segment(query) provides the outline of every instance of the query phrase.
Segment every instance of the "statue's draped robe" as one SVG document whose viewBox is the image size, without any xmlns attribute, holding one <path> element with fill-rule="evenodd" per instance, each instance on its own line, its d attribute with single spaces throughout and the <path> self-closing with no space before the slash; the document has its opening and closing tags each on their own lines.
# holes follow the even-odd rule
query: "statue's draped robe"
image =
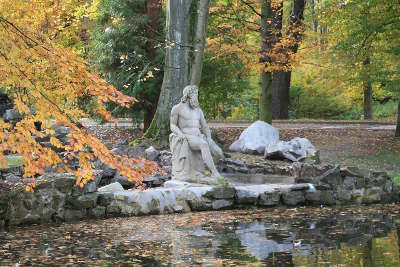
<svg viewBox="0 0 400 267">
<path fill-rule="evenodd" d="M 180 180 L 186 180 L 194 178 L 200 178 L 205 176 L 206 167 L 203 159 L 200 150 L 192 150 L 187 140 L 188 139 L 180 140 L 176 134 L 172 133 L 169 139 L 170 147 L 172 154 L 172 178 Z M 209 145 L 211 154 L 216 158 L 222 158 L 223 154 L 222 150 L 211 139 L 212 143 Z M 204 135 L 202 133 L 198 138 L 202 138 L 207 141 Z"/>
</svg>

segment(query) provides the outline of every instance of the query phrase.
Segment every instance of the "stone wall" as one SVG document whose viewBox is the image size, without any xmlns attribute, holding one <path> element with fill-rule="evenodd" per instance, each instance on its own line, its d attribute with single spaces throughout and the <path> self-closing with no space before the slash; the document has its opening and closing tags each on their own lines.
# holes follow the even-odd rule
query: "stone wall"
<svg viewBox="0 0 400 267">
<path fill-rule="evenodd" d="M 291 206 L 302 205 L 334 205 L 357 204 L 388 203 L 399 201 L 399 188 L 393 184 L 393 179 L 383 172 L 373 172 L 352 168 L 341 168 L 336 165 L 317 165 L 305 163 L 296 163 L 291 166 L 290 170 L 296 183 L 278 184 L 260 184 L 238 185 L 226 187 L 218 186 L 191 185 L 181 182 L 172 180 L 165 183 L 163 187 L 151 188 L 145 191 L 133 190 L 124 190 L 119 183 L 113 183 L 99 189 L 102 179 L 106 177 L 104 171 L 97 171 L 96 179 L 88 184 L 82 189 L 75 186 L 75 177 L 68 174 L 46 174 L 38 179 L 34 192 L 25 192 L 23 186 L 18 187 L 12 190 L 0 190 L 0 225 L 20 225 L 38 223 L 74 221 L 89 218 L 100 218 L 120 216 L 132 216 L 226 209 L 249 207 L 269 207 L 281 205 Z"/>
</svg>

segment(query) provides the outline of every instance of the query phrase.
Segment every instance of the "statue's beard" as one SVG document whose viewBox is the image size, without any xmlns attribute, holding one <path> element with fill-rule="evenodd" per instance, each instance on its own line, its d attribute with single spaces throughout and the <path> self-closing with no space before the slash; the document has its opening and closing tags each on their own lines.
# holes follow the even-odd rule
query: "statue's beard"
<svg viewBox="0 0 400 267">
<path fill-rule="evenodd" d="M 199 103 L 197 98 L 190 98 L 189 100 L 189 104 L 192 109 L 198 108 L 199 107 Z"/>
</svg>

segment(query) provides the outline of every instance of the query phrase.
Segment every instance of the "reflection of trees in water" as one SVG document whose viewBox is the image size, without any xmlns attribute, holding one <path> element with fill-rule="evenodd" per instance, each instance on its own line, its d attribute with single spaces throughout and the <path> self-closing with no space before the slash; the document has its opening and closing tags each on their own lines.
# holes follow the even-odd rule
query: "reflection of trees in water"
<svg viewBox="0 0 400 267">
<path fill-rule="evenodd" d="M 310 212 L 320 212 L 321 209 L 299 209 L 293 217 L 271 212 L 250 212 L 237 215 L 233 212 L 216 212 L 192 214 L 113 219 L 102 221 L 65 224 L 53 227 L 38 226 L 2 232 L 1 240 L 3 248 L 0 252 L 0 265 L 8 266 L 18 262 L 34 265 L 51 265 L 56 257 L 59 264 L 86 262 L 85 265 L 106 265 L 132 263 L 145 264 L 149 266 L 171 264 L 175 266 L 210 265 L 210 266 L 233 265 L 302 266 L 400 266 L 398 238 L 399 227 L 394 227 L 394 220 L 388 211 L 371 209 L 366 211 L 362 208 L 347 208 L 343 214 L 337 208 L 323 214 Z M 296 240 L 301 240 L 301 246 L 295 249 L 292 243 Z"/>
<path fill-rule="evenodd" d="M 298 219 L 292 222 L 283 222 L 265 223 L 261 221 L 255 221 L 247 224 L 237 223 L 231 223 L 226 225 L 216 233 L 214 238 L 218 247 L 214 247 L 210 244 L 198 243 L 201 238 L 191 237 L 190 245 L 205 248 L 204 252 L 210 257 L 213 253 L 215 258 L 219 258 L 237 260 L 241 262 L 255 262 L 262 261 L 269 266 L 294 266 L 300 263 L 306 266 L 313 266 L 320 263 L 328 263 L 345 264 L 345 266 L 371 266 L 379 261 L 380 266 L 386 266 L 382 257 L 385 253 L 393 254 L 395 252 L 387 252 L 388 248 L 382 245 L 392 240 L 391 245 L 396 244 L 396 255 L 399 255 L 397 243 L 397 231 L 391 231 L 393 226 L 393 219 L 391 215 L 377 214 L 371 214 L 364 216 L 358 214 L 352 215 L 335 213 L 324 218 L 311 220 L 310 218 Z M 398 256 L 391 259 L 391 264 L 398 264 Z M 301 239 L 301 245 L 296 248 L 293 243 Z M 395 238 L 392 234 L 396 233 Z"/>
</svg>

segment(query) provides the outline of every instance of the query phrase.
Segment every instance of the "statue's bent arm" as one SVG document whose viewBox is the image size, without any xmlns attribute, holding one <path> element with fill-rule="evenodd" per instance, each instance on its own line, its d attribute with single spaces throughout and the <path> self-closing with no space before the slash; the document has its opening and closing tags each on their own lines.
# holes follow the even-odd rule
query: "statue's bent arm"
<svg viewBox="0 0 400 267">
<path fill-rule="evenodd" d="M 176 106 L 174 107 L 173 107 L 171 111 L 170 122 L 170 128 L 172 133 L 176 134 L 176 135 L 181 137 L 184 136 L 180 129 L 179 128 L 177 124 L 178 124 L 178 115 L 179 117 L 178 107 Z"/>
<path fill-rule="evenodd" d="M 204 112 L 200 111 L 200 123 L 203 134 L 206 136 L 207 140 L 211 140 L 211 132 L 208 126 L 203 113 Z"/>
</svg>

